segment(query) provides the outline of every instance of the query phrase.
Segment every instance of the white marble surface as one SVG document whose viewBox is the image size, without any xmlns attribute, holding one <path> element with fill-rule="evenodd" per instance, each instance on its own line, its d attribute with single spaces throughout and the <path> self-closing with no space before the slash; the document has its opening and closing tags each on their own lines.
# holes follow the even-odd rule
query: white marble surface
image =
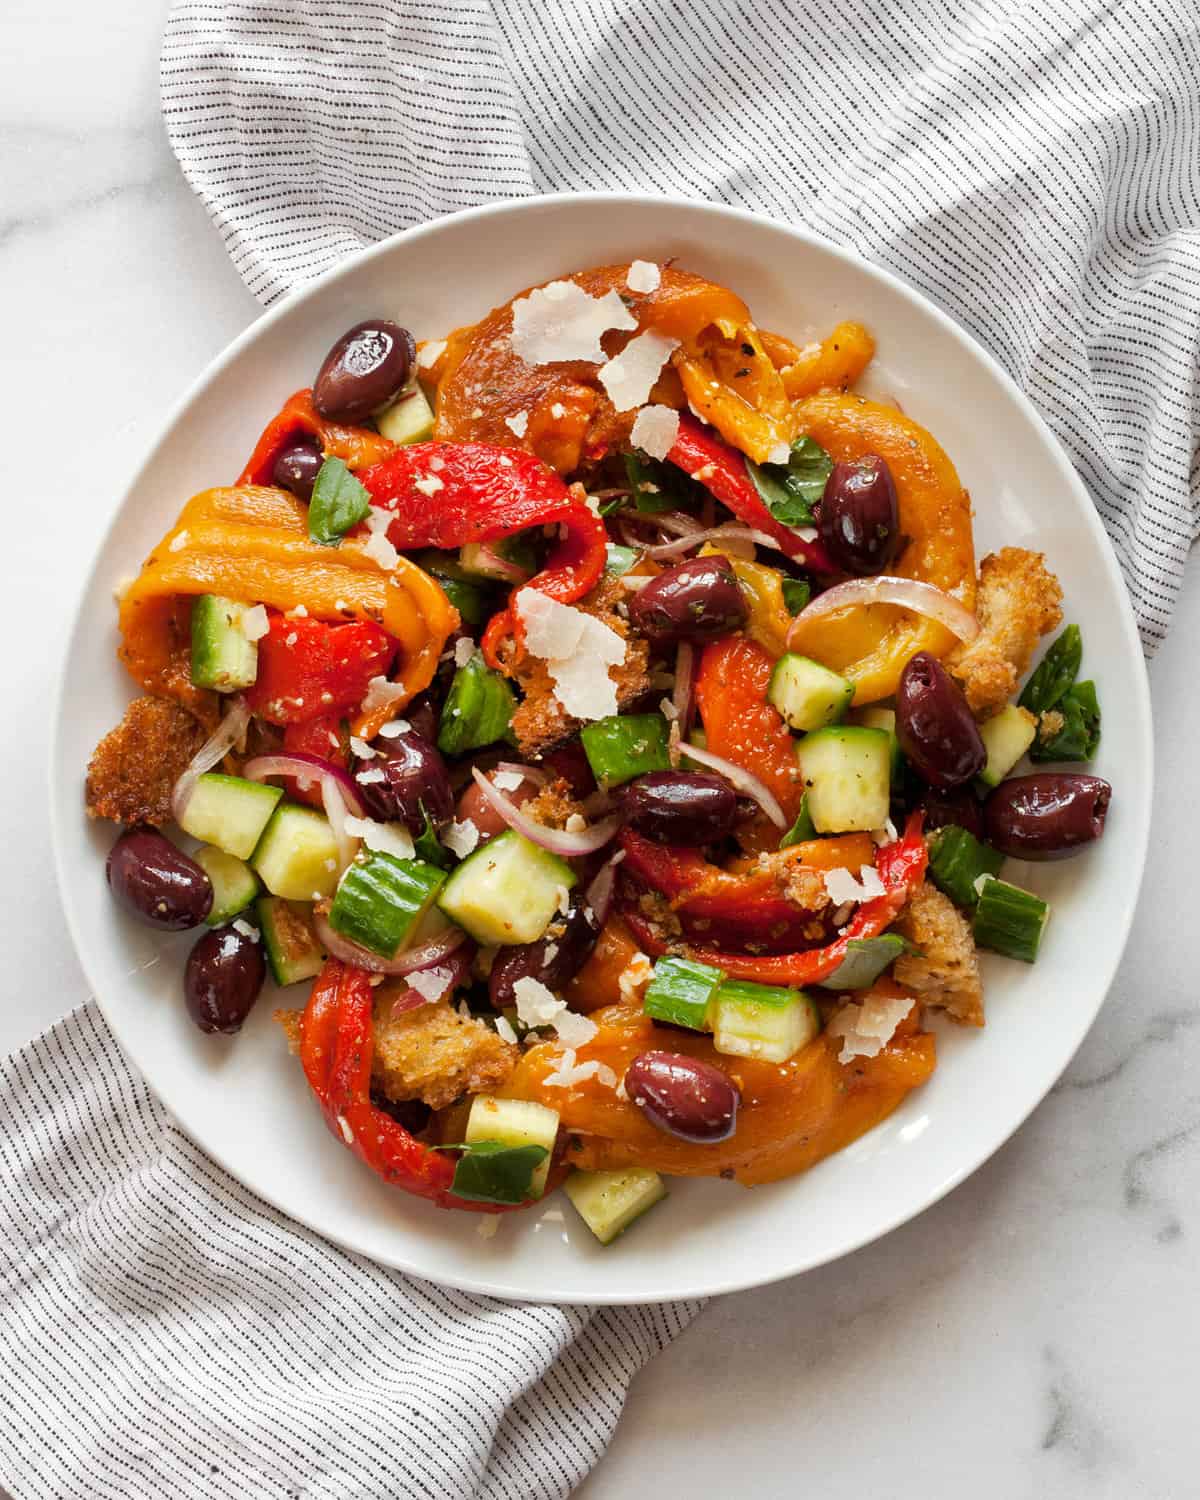
<svg viewBox="0 0 1200 1500">
<path fill-rule="evenodd" d="M 1193 661 L 1200 636 L 1200 566 L 1193 565 L 1175 633 L 1151 669 L 1159 733 L 1158 798 L 1151 862 L 1132 941 L 1115 989 L 1074 1065 L 1024 1129 L 974 1178 L 920 1219 L 858 1255 L 785 1284 L 719 1301 L 637 1381 L 608 1458 L 580 1492 L 592 1500 L 660 1494 L 940 1497 L 1182 1500 L 1200 1494 L 1200 1431 L 1194 1415 L 1200 1316 L 1200 1019 L 1194 970 L 1199 710 Z M 61 0 L 9 0 L 0 17 L 0 283 L 5 351 L 0 380 L 7 455 L 0 625 L 8 670 L 1 801 L 6 839 L 0 921 L 10 980 L 0 1013 L 0 1052 L 19 1045 L 87 996 L 60 918 L 45 829 L 48 683 L 56 672 L 70 605 L 115 494 L 168 408 L 198 370 L 257 312 L 171 159 L 157 116 L 156 59 L 162 11 L 148 0 L 115 0 L 91 8 Z"/>
</svg>

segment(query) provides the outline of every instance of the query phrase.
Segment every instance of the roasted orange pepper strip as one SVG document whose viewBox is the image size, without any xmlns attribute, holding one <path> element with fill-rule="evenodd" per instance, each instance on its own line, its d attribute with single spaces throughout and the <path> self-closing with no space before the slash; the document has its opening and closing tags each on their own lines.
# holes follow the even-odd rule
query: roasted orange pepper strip
<svg viewBox="0 0 1200 1500">
<path fill-rule="evenodd" d="M 397 446 L 374 430 L 328 422 L 317 413 L 312 401 L 312 391 L 306 388 L 293 394 L 263 432 L 246 466 L 236 482 L 240 485 L 270 485 L 274 483 L 274 465 L 280 453 L 290 440 L 303 432 L 319 437 L 325 455 L 340 458 L 353 470 L 378 462 Z"/>
</svg>

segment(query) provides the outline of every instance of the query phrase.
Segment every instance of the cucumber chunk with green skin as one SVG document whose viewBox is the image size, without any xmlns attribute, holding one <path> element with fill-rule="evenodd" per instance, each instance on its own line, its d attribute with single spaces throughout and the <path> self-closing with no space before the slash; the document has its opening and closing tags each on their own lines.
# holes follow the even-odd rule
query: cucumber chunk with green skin
<svg viewBox="0 0 1200 1500">
<path fill-rule="evenodd" d="M 776 1063 L 784 1063 L 821 1032 L 820 1014 L 812 997 L 802 990 L 760 985 L 752 982 L 730 980 L 721 985 L 713 1001 L 713 1047 L 720 1054 L 755 1058 Z"/>
<path fill-rule="evenodd" d="M 332 895 L 337 886 L 339 853 L 337 841 L 328 820 L 312 809 L 284 802 L 275 810 L 253 855 L 252 862 L 269 893 L 291 900 L 315 901 Z"/>
<path fill-rule="evenodd" d="M 604 571 L 607 575 L 617 577 L 629 571 L 635 564 L 639 555 L 635 549 L 614 543 L 607 543 L 606 548 L 606 562 Z"/>
<path fill-rule="evenodd" d="M 251 904 L 261 889 L 260 882 L 251 868 L 241 859 L 213 845 L 204 845 L 191 856 L 208 875 L 213 888 L 213 904 L 206 921 L 209 926 L 219 926 L 235 918 Z"/>
<path fill-rule="evenodd" d="M 658 960 L 643 999 L 644 1013 L 655 1020 L 700 1031 L 709 1030 L 711 1002 L 725 976 L 720 969 L 688 959 L 666 957 Z"/>
<path fill-rule="evenodd" d="M 606 1171 L 576 1171 L 571 1174 L 564 1185 L 565 1193 L 590 1230 L 603 1245 L 609 1244 L 652 1207 L 667 1196 L 666 1186 L 659 1174 L 651 1169 L 633 1167 Z"/>
<path fill-rule="evenodd" d="M 420 384 L 414 380 L 402 390 L 396 400 L 376 417 L 376 425 L 382 436 L 397 444 L 406 445 L 427 440 L 434 432 L 435 414 Z"/>
<path fill-rule="evenodd" d="M 356 944 L 389 959 L 403 946 L 432 907 L 447 877 L 444 870 L 416 859 L 404 859 L 379 851 L 372 851 L 348 867 L 338 887 L 328 918 L 331 927 Z"/>
<path fill-rule="evenodd" d="M 511 687 L 502 674 L 487 667 L 481 652 L 476 651 L 470 660 L 456 671 L 441 717 L 437 745 L 444 755 L 457 756 L 493 743 L 507 735 L 516 703 Z"/>
<path fill-rule="evenodd" d="M 178 821 L 183 831 L 240 859 L 248 859 L 255 851 L 284 793 L 281 788 L 210 771 L 199 777 Z"/>
<path fill-rule="evenodd" d="M 958 905 L 969 908 L 974 907 L 979 899 L 978 885 L 981 875 L 996 876 L 1004 863 L 1004 854 L 975 838 L 968 830 L 956 825 L 949 825 L 935 831 L 929 838 L 929 879 Z"/>
<path fill-rule="evenodd" d="M 818 983 L 820 987 L 832 990 L 853 990 L 869 988 L 900 955 L 911 949 L 911 944 L 897 934 L 886 933 L 872 938 L 848 940 L 846 956 L 837 969 Z"/>
<path fill-rule="evenodd" d="M 841 719 L 853 700 L 854 687 L 851 682 L 808 658 L 789 652 L 780 657 L 772 671 L 767 690 L 767 700 L 777 708 L 790 729 L 803 732 L 818 730 Z"/>
<path fill-rule="evenodd" d="M 860 709 L 853 710 L 849 718 L 855 724 L 870 728 L 880 729 L 888 733 L 891 747 L 891 764 L 893 786 L 900 779 L 904 764 L 904 758 L 900 743 L 895 731 L 896 721 L 896 710 L 875 705 L 870 705 Z"/>
<path fill-rule="evenodd" d="M 256 904 L 256 912 L 272 977 L 280 988 L 314 978 L 325 963 L 325 954 L 315 936 L 311 923 L 311 906 L 307 903 L 286 900 L 272 896 L 261 896 Z"/>
<path fill-rule="evenodd" d="M 537 1102 L 514 1099 L 502 1099 L 487 1095 L 477 1095 L 472 1102 L 464 1136 L 467 1145 L 485 1141 L 495 1141 L 509 1147 L 540 1146 L 546 1151 L 545 1160 L 533 1172 L 527 1197 L 540 1197 L 544 1191 L 559 1127 L 559 1112 Z"/>
<path fill-rule="evenodd" d="M 563 892 L 575 886 L 577 875 L 563 860 L 508 830 L 468 856 L 447 879 L 438 897 L 439 908 L 483 946 L 526 944 L 539 939 L 558 913 Z"/>
<path fill-rule="evenodd" d="M 996 787 L 1012 770 L 1033 744 L 1037 728 L 1037 718 L 1026 709 L 1010 704 L 978 727 L 987 755 L 987 761 L 978 778 L 988 788 Z"/>
<path fill-rule="evenodd" d="M 798 757 L 806 792 L 809 813 L 817 834 L 865 831 L 883 827 L 889 817 L 891 777 L 891 746 L 885 730 L 849 725 L 828 727 L 807 735 L 798 745 Z"/>
<path fill-rule="evenodd" d="M 976 944 L 980 947 L 1029 963 L 1036 960 L 1050 910 L 1048 903 L 1031 893 L 992 876 L 982 876 L 979 885 L 979 897 L 974 916 L 973 931 Z"/>
<path fill-rule="evenodd" d="M 191 681 L 197 687 L 228 694 L 252 686 L 257 676 L 258 646 L 245 635 L 242 625 L 247 606 L 219 596 L 201 595 L 193 601 L 191 616 Z"/>
<path fill-rule="evenodd" d="M 583 725 L 580 736 L 592 772 L 601 788 L 607 789 L 649 772 L 670 769 L 667 722 L 658 714 L 614 715 Z"/>
</svg>

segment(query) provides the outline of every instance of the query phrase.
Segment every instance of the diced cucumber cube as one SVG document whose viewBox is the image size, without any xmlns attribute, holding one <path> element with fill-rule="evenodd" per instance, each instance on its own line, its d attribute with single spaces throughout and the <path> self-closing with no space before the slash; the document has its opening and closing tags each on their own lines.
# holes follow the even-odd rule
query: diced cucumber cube
<svg viewBox="0 0 1200 1500">
<path fill-rule="evenodd" d="M 559 1112 L 536 1102 L 477 1095 L 472 1102 L 464 1138 L 467 1144 L 485 1141 L 495 1141 L 508 1146 L 539 1145 L 547 1151 L 546 1160 L 533 1172 L 530 1197 L 540 1197 L 544 1190 L 559 1127 Z"/>
<path fill-rule="evenodd" d="M 417 859 L 402 859 L 380 851 L 373 851 L 350 866 L 342 879 L 329 912 L 329 925 L 356 944 L 389 959 L 406 943 L 432 906 L 447 877 L 442 869 Z"/>
<path fill-rule="evenodd" d="M 888 735 L 891 748 L 891 758 L 892 780 L 894 784 L 902 771 L 904 757 L 896 731 L 896 714 L 894 709 L 882 707 L 878 705 L 869 705 L 860 709 L 852 710 L 848 718 L 855 724 L 865 727 L 884 730 Z"/>
<path fill-rule="evenodd" d="M 713 1046 L 716 1051 L 725 1055 L 748 1057 L 776 1063 L 785 1062 L 818 1035 L 821 1029 L 820 1015 L 814 1000 L 805 991 L 730 980 L 721 985 L 713 1004 Z"/>
<path fill-rule="evenodd" d="M 283 795 L 281 788 L 211 771 L 198 778 L 179 821 L 179 826 L 190 835 L 244 860 L 253 854 Z"/>
<path fill-rule="evenodd" d="M 869 988 L 897 957 L 909 950 L 911 945 L 899 934 L 885 933 L 872 938 L 848 940 L 846 956 L 836 970 L 817 983 L 823 988 L 834 990 L 852 990 Z"/>
<path fill-rule="evenodd" d="M 263 937 L 266 954 L 275 983 L 282 988 L 315 977 L 325 963 L 325 956 L 311 925 L 311 906 L 307 903 L 289 901 L 273 896 L 262 896 L 256 904 L 256 912 Z"/>
<path fill-rule="evenodd" d="M 213 845 L 204 845 L 192 856 L 208 875 L 213 888 L 213 904 L 206 922 L 211 926 L 218 926 L 232 920 L 254 900 L 261 888 L 258 878 L 244 861 Z"/>
<path fill-rule="evenodd" d="M 576 874 L 563 860 L 508 830 L 477 850 L 459 865 L 443 886 L 437 902 L 444 912 L 484 946 L 525 944 L 539 939 L 559 911 L 560 899 L 576 882 Z"/>
<path fill-rule="evenodd" d="M 254 853 L 252 863 L 271 894 L 291 900 L 312 901 L 331 896 L 337 887 L 339 849 L 331 826 L 324 816 L 312 809 L 284 802 L 273 814 Z"/>
<path fill-rule="evenodd" d="M 979 776 L 984 785 L 990 788 L 998 785 L 1030 749 L 1037 731 L 1037 718 L 1026 709 L 1010 704 L 978 727 L 987 753 L 987 761 Z"/>
<path fill-rule="evenodd" d="M 708 1029 L 712 999 L 725 976 L 721 970 L 706 964 L 687 959 L 666 957 L 658 960 L 643 999 L 644 1013 L 656 1020 L 701 1031 Z"/>
<path fill-rule="evenodd" d="M 874 830 L 885 825 L 890 811 L 891 748 L 886 731 L 859 726 L 832 726 L 807 735 L 798 745 L 798 758 L 808 798 L 808 810 L 817 834 Z"/>
<path fill-rule="evenodd" d="M 790 728 L 804 732 L 814 731 L 840 720 L 853 701 L 854 687 L 851 682 L 810 659 L 795 653 L 786 653 L 777 662 L 772 672 L 767 691 L 767 700 L 776 707 Z"/>
<path fill-rule="evenodd" d="M 402 390 L 396 401 L 376 417 L 376 426 L 381 434 L 394 443 L 405 445 L 427 440 L 434 432 L 435 414 L 419 383 L 414 380 Z"/>
<path fill-rule="evenodd" d="M 666 1186 L 657 1172 L 644 1168 L 632 1167 L 605 1171 L 577 1171 L 571 1174 L 564 1185 L 564 1191 L 590 1230 L 602 1244 L 609 1244 L 636 1220 L 667 1195 Z"/>
<path fill-rule="evenodd" d="M 956 825 L 949 825 L 934 831 L 929 840 L 929 878 L 952 900 L 962 907 L 974 907 L 978 900 L 978 882 L 982 875 L 998 875 L 1005 858 L 998 850 L 978 840 L 968 830 Z"/>
<path fill-rule="evenodd" d="M 973 933 L 976 945 L 1031 964 L 1036 960 L 1050 911 L 1048 903 L 1035 895 L 992 876 L 980 877 L 978 903 L 975 910 Z"/>
<path fill-rule="evenodd" d="M 258 648 L 244 633 L 241 622 L 248 606 L 219 596 L 201 595 L 193 601 L 191 616 L 191 680 L 195 686 L 225 693 L 235 692 L 250 686 L 256 681 Z"/>
</svg>

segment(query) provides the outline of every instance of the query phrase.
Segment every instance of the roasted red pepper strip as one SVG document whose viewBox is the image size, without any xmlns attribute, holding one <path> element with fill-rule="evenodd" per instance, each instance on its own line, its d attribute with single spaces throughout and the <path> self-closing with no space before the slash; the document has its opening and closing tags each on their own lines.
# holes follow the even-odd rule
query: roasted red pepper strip
<svg viewBox="0 0 1200 1500">
<path fill-rule="evenodd" d="M 850 940 L 877 936 L 891 924 L 924 876 L 928 855 L 921 831 L 921 813 L 912 814 L 902 838 L 879 848 L 875 866 L 888 892 L 862 905 L 839 938 L 824 947 L 791 953 L 761 956 L 729 953 L 688 945 L 688 956 L 724 970 L 730 977 L 778 985 L 801 986 L 818 982 L 833 972 L 846 956 Z M 644 950 L 657 955 L 668 951 L 668 945 L 635 906 L 622 914 Z M 681 860 L 682 878 L 689 878 L 690 865 Z"/>
<path fill-rule="evenodd" d="M 586 594 L 598 581 L 605 565 L 607 536 L 603 521 L 569 491 L 555 472 L 532 454 L 475 442 L 455 444 L 421 443 L 401 448 L 384 461 L 358 474 L 377 505 L 395 513 L 387 535 L 398 551 L 422 548 L 454 549 L 470 543 L 494 541 L 531 526 L 560 524 L 566 532 L 548 556 L 545 568 L 529 584 L 560 602 L 570 603 Z M 481 642 L 489 665 L 504 667 L 498 656 L 500 644 L 512 634 L 520 641 L 519 623 L 510 607 L 492 618 Z"/>
<path fill-rule="evenodd" d="M 253 713 L 276 724 L 297 724 L 359 706 L 373 677 L 386 674 L 396 651 L 396 643 L 382 629 L 366 620 L 334 625 L 314 618 L 297 618 L 271 612 L 268 633 L 259 640 L 257 679 L 244 696 Z"/>
<path fill-rule="evenodd" d="M 284 753 L 299 753 L 313 755 L 343 769 L 348 769 L 350 761 L 348 724 L 342 716 L 335 714 L 299 723 L 290 723 L 284 728 L 282 748 Z M 323 811 L 323 799 L 319 785 L 310 782 L 303 790 L 294 777 L 286 777 L 282 779 L 288 799 L 302 802 Z"/>
<path fill-rule="evenodd" d="M 817 541 L 805 541 L 795 531 L 775 520 L 759 495 L 746 470 L 744 455 L 686 413 L 680 413 L 678 437 L 667 454 L 668 459 L 702 484 L 745 524 L 774 538 L 780 550 L 790 557 L 796 557 L 816 572 L 828 574 L 839 571 Z"/>
<path fill-rule="evenodd" d="M 486 1213 L 500 1213 L 526 1208 L 530 1204 L 504 1205 L 458 1199 L 451 1191 L 455 1170 L 454 1158 L 425 1145 L 369 1100 L 373 1047 L 372 1025 L 374 992 L 369 973 L 330 959 L 316 978 L 302 1022 L 302 1061 L 307 1079 L 332 1134 L 346 1145 L 386 1182 L 443 1207 Z"/>
<path fill-rule="evenodd" d="M 314 409 L 311 389 L 303 389 L 293 394 L 263 432 L 246 466 L 235 482 L 239 485 L 274 485 L 274 465 L 281 451 L 292 439 L 304 433 L 319 437 L 324 452 L 328 455 L 342 458 L 352 470 L 377 463 L 396 447 L 394 443 L 368 428 L 344 426 L 326 421 Z"/>
</svg>

